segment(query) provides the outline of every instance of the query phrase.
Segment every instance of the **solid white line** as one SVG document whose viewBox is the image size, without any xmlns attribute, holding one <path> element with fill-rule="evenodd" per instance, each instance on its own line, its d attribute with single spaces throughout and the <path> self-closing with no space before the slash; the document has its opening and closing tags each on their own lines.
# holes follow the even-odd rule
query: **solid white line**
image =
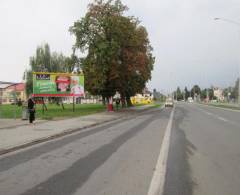
<svg viewBox="0 0 240 195">
<path fill-rule="evenodd" d="M 211 113 L 199 108 L 196 108 L 206 114 L 214 117 L 219 120 L 226 122 L 230 122 L 230 121 L 226 119 L 215 114 L 215 115 L 212 113 Z"/>
<path fill-rule="evenodd" d="M 148 193 L 148 195 L 162 195 L 164 191 L 164 187 L 166 174 L 167 166 L 168 153 L 169 153 L 170 140 L 172 125 L 173 117 L 175 108 L 174 107 L 171 113 L 165 133 L 162 143 L 161 147 L 160 152 L 153 176 Z"/>
<path fill-rule="evenodd" d="M 217 117 L 218 119 L 224 121 L 224 122 L 228 122 L 228 120 L 222 117 Z"/>
<path fill-rule="evenodd" d="M 213 114 L 212 113 L 203 111 L 204 112 L 208 115 L 212 116 Z"/>
<path fill-rule="evenodd" d="M 235 126 L 237 126 L 235 125 L 239 126 L 239 123 L 236 123 L 225 118 L 221 117 L 217 115 L 206 111 L 201 108 L 197 107 L 196 109 L 210 116 L 211 116 L 216 119 L 220 120 L 224 122 L 226 122 Z"/>
</svg>

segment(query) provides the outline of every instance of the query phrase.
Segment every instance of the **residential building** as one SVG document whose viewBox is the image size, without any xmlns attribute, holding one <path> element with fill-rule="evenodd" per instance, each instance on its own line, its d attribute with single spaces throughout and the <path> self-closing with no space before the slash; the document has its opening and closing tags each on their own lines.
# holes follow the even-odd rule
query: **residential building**
<svg viewBox="0 0 240 195">
<path fill-rule="evenodd" d="M 25 101 L 26 99 L 25 88 L 25 84 L 23 83 L 18 83 L 4 82 L 0 81 L 0 104 L 11 104 L 15 103 L 15 99 L 17 101 L 22 100 L 20 101 Z"/>
<path fill-rule="evenodd" d="M 225 98 L 224 97 L 223 90 L 217 87 L 215 87 L 213 88 L 214 94 L 214 96 L 218 98 L 216 99 L 219 101 L 224 101 Z"/>
</svg>

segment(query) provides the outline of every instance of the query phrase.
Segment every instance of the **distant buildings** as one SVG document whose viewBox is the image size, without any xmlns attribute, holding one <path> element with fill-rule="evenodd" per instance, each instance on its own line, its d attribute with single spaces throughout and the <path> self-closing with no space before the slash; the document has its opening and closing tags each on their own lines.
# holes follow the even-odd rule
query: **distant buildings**
<svg viewBox="0 0 240 195">
<path fill-rule="evenodd" d="M 225 99 L 223 92 L 223 90 L 217 87 L 213 87 L 213 91 L 214 95 L 217 99 L 219 101 L 224 101 Z"/>
<path fill-rule="evenodd" d="M 25 85 L 24 83 L 20 83 L 4 82 L 0 81 L 0 104 L 12 104 L 20 100 L 21 101 L 25 101 L 26 99 L 25 89 Z"/>
</svg>

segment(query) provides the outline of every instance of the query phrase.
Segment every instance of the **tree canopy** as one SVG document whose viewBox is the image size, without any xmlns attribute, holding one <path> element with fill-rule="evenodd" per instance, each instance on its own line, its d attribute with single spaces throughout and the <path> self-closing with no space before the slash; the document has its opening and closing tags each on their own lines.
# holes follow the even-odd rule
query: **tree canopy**
<svg viewBox="0 0 240 195">
<path fill-rule="evenodd" d="M 101 95 L 105 97 L 109 97 L 114 95 L 118 91 L 122 97 L 127 97 L 130 101 L 130 96 L 143 90 L 147 81 L 151 79 L 151 71 L 153 70 L 154 58 L 152 55 L 152 48 L 149 41 L 147 30 L 141 25 L 137 18 L 124 16 L 124 12 L 129 8 L 122 4 L 120 0 L 110 0 L 106 1 L 102 0 L 95 0 L 93 4 L 89 4 L 88 10 L 85 16 L 78 21 L 77 20 L 71 28 L 70 26 L 70 32 L 75 35 L 76 39 L 75 47 L 86 53 L 86 57 L 82 58 L 81 64 L 85 77 L 85 89 L 94 95 Z"/>
</svg>

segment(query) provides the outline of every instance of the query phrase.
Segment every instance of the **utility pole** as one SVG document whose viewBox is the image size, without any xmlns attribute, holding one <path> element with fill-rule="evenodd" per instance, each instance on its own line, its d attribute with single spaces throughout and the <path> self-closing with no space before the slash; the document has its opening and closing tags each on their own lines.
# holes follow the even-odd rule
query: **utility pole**
<svg viewBox="0 0 240 195">
<path fill-rule="evenodd" d="M 193 88 L 193 94 L 194 98 L 193 98 L 195 102 L 196 97 L 195 99 L 195 85 Z"/>
<path fill-rule="evenodd" d="M 237 79 L 238 83 L 238 104 L 240 108 L 240 65 L 238 65 L 238 81 Z"/>
<path fill-rule="evenodd" d="M 0 90 L 0 119 L 2 116 L 2 93 L 3 93 L 1 89 Z"/>
<path fill-rule="evenodd" d="M 238 78 L 238 104 L 240 107 L 240 76 Z M 239 73 L 240 74 L 240 70 Z"/>
</svg>

